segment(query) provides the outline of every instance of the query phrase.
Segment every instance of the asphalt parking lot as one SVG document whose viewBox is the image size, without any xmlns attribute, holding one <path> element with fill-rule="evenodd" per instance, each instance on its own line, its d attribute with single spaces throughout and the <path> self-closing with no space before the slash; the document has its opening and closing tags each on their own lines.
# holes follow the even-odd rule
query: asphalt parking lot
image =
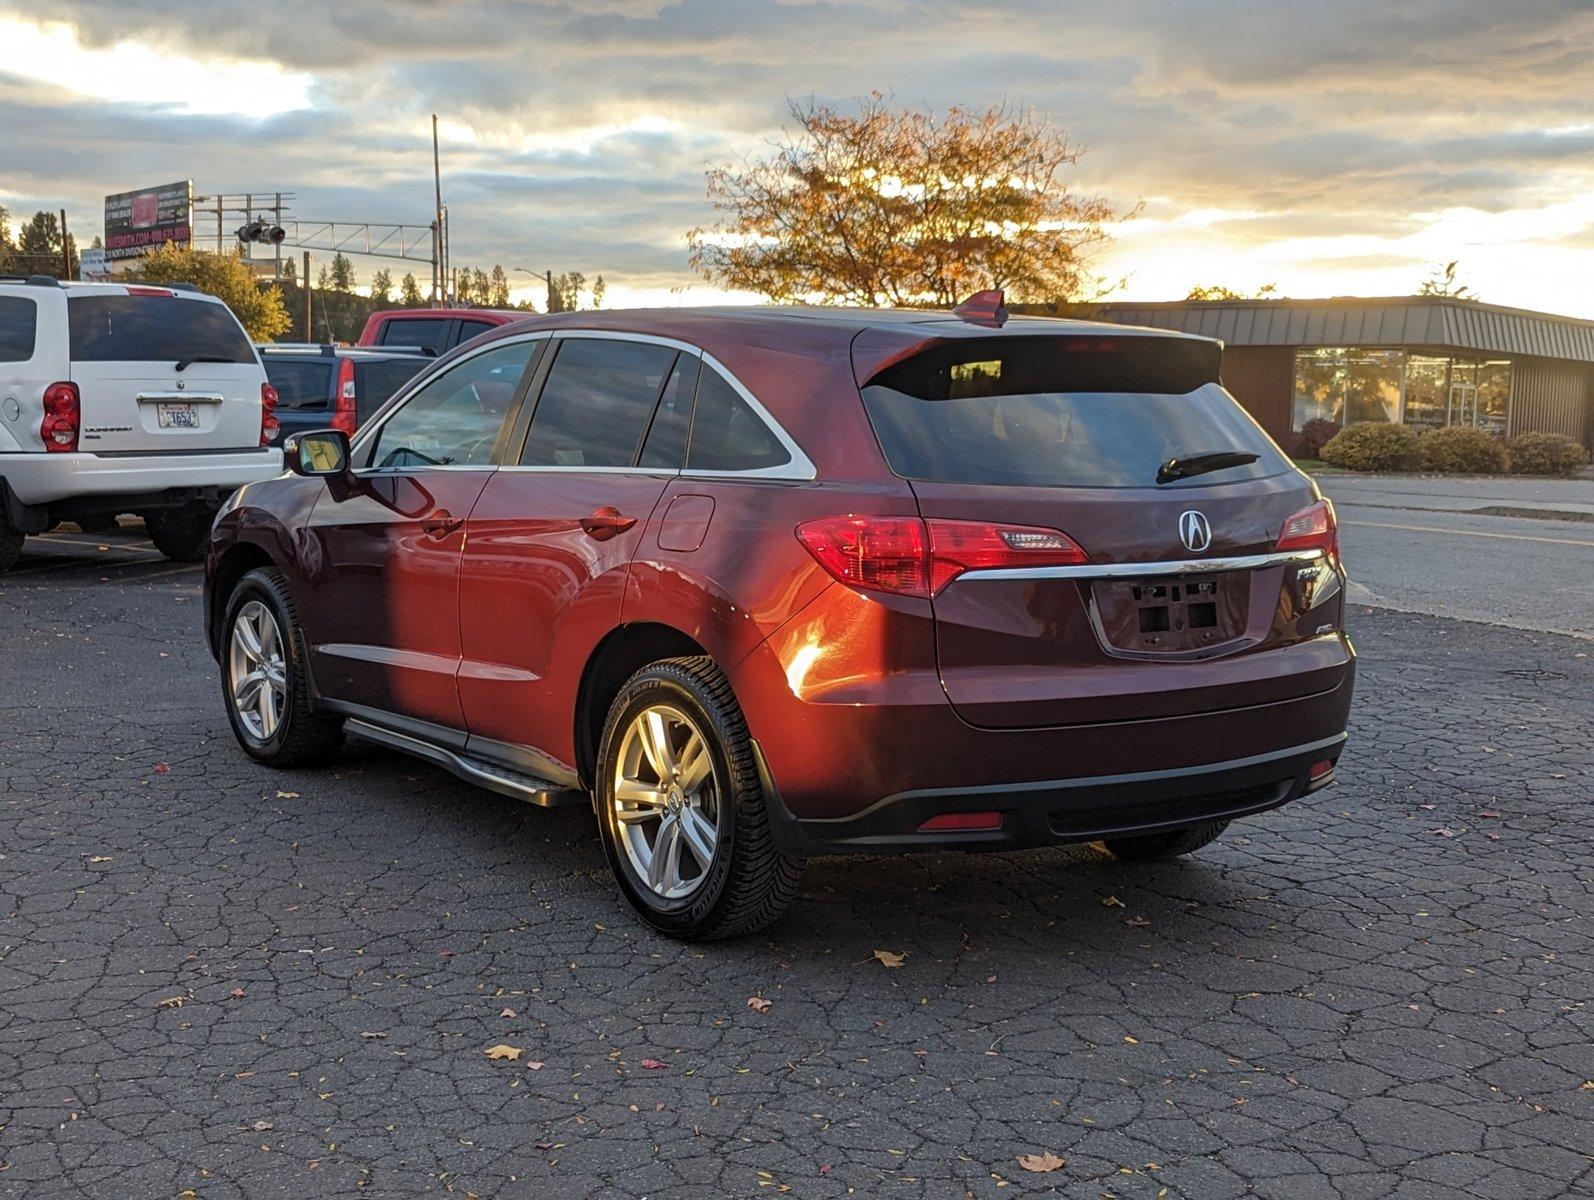
<svg viewBox="0 0 1594 1200">
<path fill-rule="evenodd" d="M 646 931 L 619 903 L 587 814 L 529 809 L 372 746 L 351 745 L 335 769 L 273 773 L 235 750 L 199 628 L 199 571 L 163 561 L 136 532 L 31 540 L 21 568 L 0 580 L 0 1197 L 637 1196 L 991 1197 L 1525 1200 L 1594 1194 L 1594 839 L 1588 836 L 1594 744 L 1593 550 L 1506 539 L 1373 528 L 1377 523 L 1549 535 L 1544 519 L 1397 512 L 1386 493 L 1325 482 L 1347 521 L 1344 543 L 1362 588 L 1352 627 L 1363 659 L 1351 741 L 1335 788 L 1242 826 L 1194 860 L 1149 868 L 1122 867 L 1090 847 L 1002 856 L 815 861 L 795 911 L 769 934 L 732 944 L 687 947 Z M 1481 587 L 1484 609 L 1437 616 L 1450 587 L 1418 572 L 1492 570 L 1521 596 Z M 1537 580 L 1559 569 L 1583 581 L 1543 620 Z M 1569 521 L 1565 540 L 1594 543 L 1594 526 Z M 1019 1156 L 1047 1154 L 1062 1164 L 1029 1171 Z"/>
</svg>

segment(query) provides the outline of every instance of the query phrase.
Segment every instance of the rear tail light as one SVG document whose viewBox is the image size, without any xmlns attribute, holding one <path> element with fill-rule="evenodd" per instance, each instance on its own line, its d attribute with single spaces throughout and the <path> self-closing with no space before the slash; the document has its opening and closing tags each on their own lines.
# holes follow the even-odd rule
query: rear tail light
<svg viewBox="0 0 1594 1200">
<path fill-rule="evenodd" d="M 49 385 L 43 393 L 43 416 L 40 428 L 40 435 L 46 450 L 52 452 L 72 452 L 77 450 L 80 425 L 80 395 L 77 386 L 70 382 L 57 382 Z"/>
<path fill-rule="evenodd" d="M 331 421 L 331 426 L 352 437 L 356 431 L 357 391 L 355 379 L 354 363 L 349 359 L 341 359 L 339 365 L 338 384 Z"/>
<path fill-rule="evenodd" d="M 848 517 L 821 518 L 798 525 L 797 537 L 820 564 L 837 580 L 859 588 L 930 598 L 966 571 L 1035 566 L 1076 565 L 1089 561 L 1085 551 L 1067 535 L 1052 529 L 913 517 Z"/>
<path fill-rule="evenodd" d="M 125 288 L 128 295 L 166 297 L 174 297 L 176 293 L 168 288 L 134 285 L 130 285 Z"/>
<path fill-rule="evenodd" d="M 1308 773 L 1310 780 L 1317 780 L 1329 774 L 1333 770 L 1335 765 L 1334 761 L 1325 759 L 1315 763 L 1309 767 Z"/>
<path fill-rule="evenodd" d="M 259 443 L 262 447 L 270 445 L 280 431 L 280 426 L 274 412 L 279 399 L 278 391 L 269 383 L 262 383 L 261 388 L 261 422 Z"/>
<path fill-rule="evenodd" d="M 1332 560 L 1338 560 L 1337 524 L 1333 508 L 1329 500 L 1323 499 L 1295 513 L 1284 522 L 1275 549 L 1279 551 L 1293 551 L 1315 549 L 1321 550 Z"/>
</svg>

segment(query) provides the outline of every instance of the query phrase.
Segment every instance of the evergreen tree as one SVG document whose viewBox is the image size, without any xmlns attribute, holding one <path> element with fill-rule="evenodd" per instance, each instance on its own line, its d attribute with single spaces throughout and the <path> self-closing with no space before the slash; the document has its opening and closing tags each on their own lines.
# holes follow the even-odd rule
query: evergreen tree
<svg viewBox="0 0 1594 1200">
<path fill-rule="evenodd" d="M 379 305 L 385 306 L 389 303 L 393 286 L 392 274 L 387 268 L 381 268 L 374 273 L 371 280 L 371 297 Z"/>
<path fill-rule="evenodd" d="M 406 273 L 401 280 L 400 301 L 403 307 L 420 307 L 422 303 L 422 296 L 416 280 L 412 273 Z"/>
<path fill-rule="evenodd" d="M 40 210 L 21 229 L 18 250 L 12 257 L 20 262 L 20 273 L 52 275 L 58 279 L 76 279 L 79 264 L 74 238 L 67 237 L 67 262 L 63 267 L 62 256 L 62 232 L 56 213 Z"/>
<path fill-rule="evenodd" d="M 510 287 L 506 272 L 500 264 L 495 264 L 491 271 L 487 302 L 490 307 L 505 308 L 510 307 Z"/>
<path fill-rule="evenodd" d="M 338 292 L 352 292 L 355 285 L 355 275 L 353 265 L 349 258 L 340 252 L 336 252 L 332 261 L 330 275 L 332 287 Z"/>
</svg>

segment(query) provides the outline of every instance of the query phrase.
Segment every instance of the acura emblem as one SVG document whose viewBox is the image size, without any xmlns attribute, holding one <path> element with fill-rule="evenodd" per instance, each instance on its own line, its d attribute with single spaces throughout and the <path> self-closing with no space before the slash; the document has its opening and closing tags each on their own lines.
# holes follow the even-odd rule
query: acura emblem
<svg viewBox="0 0 1594 1200">
<path fill-rule="evenodd" d="M 1196 510 L 1187 510 L 1179 516 L 1179 532 L 1182 543 L 1192 553 L 1203 553 L 1211 544 L 1212 536 L 1210 524 L 1204 514 Z"/>
</svg>

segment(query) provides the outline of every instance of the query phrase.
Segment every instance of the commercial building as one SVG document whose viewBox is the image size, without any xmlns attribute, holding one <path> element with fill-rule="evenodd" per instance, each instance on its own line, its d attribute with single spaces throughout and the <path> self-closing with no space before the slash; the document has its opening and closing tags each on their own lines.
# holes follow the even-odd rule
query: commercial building
<svg viewBox="0 0 1594 1200">
<path fill-rule="evenodd" d="M 1474 425 L 1509 437 L 1533 430 L 1561 434 L 1594 446 L 1594 321 L 1437 296 L 1410 297 L 1117 303 L 1103 306 L 1102 320 L 1205 334 L 1224 341 L 1223 380 L 1230 391 L 1285 448 L 1306 421 L 1319 417 L 1340 424 L 1386 421 L 1426 428 L 1454 424 Z"/>
</svg>

